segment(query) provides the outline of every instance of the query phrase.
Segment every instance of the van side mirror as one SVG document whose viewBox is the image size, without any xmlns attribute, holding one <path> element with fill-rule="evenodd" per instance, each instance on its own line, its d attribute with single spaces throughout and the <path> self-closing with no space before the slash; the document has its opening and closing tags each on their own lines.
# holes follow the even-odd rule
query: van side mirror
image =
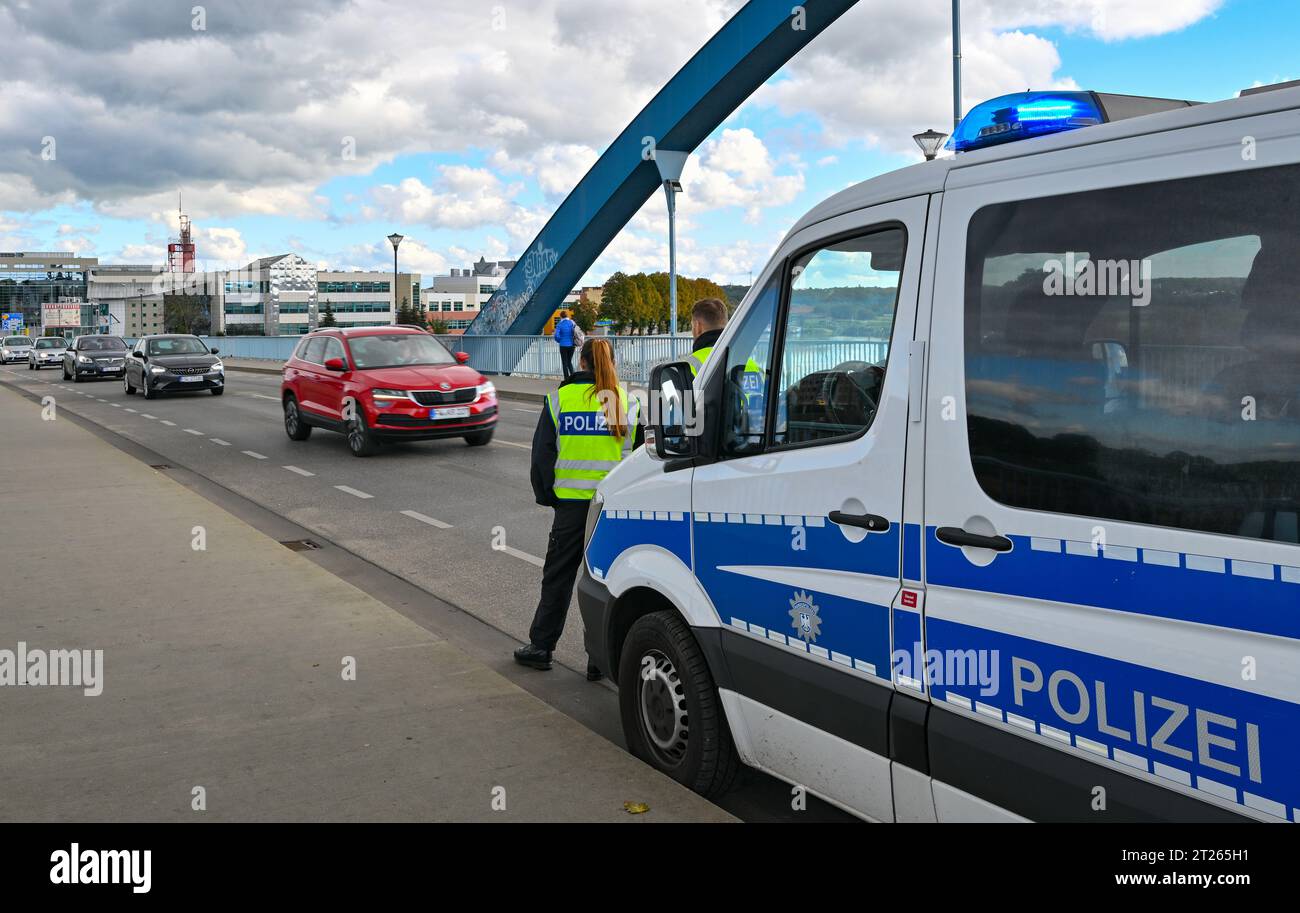
<svg viewBox="0 0 1300 913">
<path fill-rule="evenodd" d="M 464 365 L 470 361 L 470 356 L 467 352 L 459 351 L 453 354 L 457 362 Z"/>
<path fill-rule="evenodd" d="M 699 454 L 703 424 L 694 384 L 694 374 L 689 363 L 683 361 L 659 365 L 653 369 L 649 386 L 650 397 L 648 426 L 653 436 L 653 453 L 658 459 L 667 460 L 691 459 Z"/>
</svg>

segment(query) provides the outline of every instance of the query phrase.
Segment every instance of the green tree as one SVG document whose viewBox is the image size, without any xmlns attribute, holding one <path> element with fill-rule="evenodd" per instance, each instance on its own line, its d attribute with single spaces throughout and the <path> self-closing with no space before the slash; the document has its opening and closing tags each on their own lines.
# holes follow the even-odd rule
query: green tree
<svg viewBox="0 0 1300 913">
<path fill-rule="evenodd" d="M 586 333 L 591 333 L 600 314 L 596 305 L 584 297 L 572 308 L 572 317 L 581 329 Z"/>
<path fill-rule="evenodd" d="M 335 327 L 337 323 L 331 302 L 328 298 L 325 303 L 324 310 L 321 315 L 319 327 L 324 328 Z"/>
<path fill-rule="evenodd" d="M 397 311 L 395 323 L 400 324 L 413 324 L 417 322 L 416 316 L 410 307 L 408 298 L 403 296 Z"/>
<path fill-rule="evenodd" d="M 440 319 L 431 317 L 428 323 L 429 332 L 438 335 L 444 335 L 448 334 L 450 329 L 447 322 Z"/>
</svg>

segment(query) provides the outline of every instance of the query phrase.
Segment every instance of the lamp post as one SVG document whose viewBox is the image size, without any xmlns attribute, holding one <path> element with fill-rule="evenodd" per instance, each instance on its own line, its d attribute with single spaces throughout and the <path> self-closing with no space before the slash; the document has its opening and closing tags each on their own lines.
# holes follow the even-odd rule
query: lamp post
<svg viewBox="0 0 1300 913">
<path fill-rule="evenodd" d="M 401 234 L 393 233 L 387 237 L 393 248 L 393 321 L 395 325 L 398 321 L 398 300 L 397 296 L 398 278 L 398 247 L 404 238 Z"/>
<path fill-rule="evenodd" d="M 942 143 L 948 135 L 931 129 L 927 131 L 913 135 L 913 139 L 921 149 L 927 162 L 935 158 Z"/>
<path fill-rule="evenodd" d="M 953 116 L 954 130 L 959 126 L 962 114 L 961 83 L 961 31 L 960 16 L 961 0 L 952 0 L 952 33 L 953 55 Z"/>
<path fill-rule="evenodd" d="M 675 228 L 676 195 L 683 190 L 680 180 L 689 152 L 656 149 L 654 155 L 656 164 L 666 195 L 669 219 L 669 242 L 670 320 L 669 327 L 671 336 L 679 334 L 677 306 L 677 276 L 675 256 L 676 237 Z"/>
</svg>

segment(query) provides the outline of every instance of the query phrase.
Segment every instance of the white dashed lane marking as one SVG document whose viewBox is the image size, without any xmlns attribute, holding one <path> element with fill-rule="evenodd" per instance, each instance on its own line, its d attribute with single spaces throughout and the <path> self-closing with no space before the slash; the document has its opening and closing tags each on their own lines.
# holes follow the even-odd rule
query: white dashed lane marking
<svg viewBox="0 0 1300 913">
<path fill-rule="evenodd" d="M 403 515 L 439 529 L 451 529 L 452 525 L 412 510 L 405 510 L 401 511 Z"/>
<path fill-rule="evenodd" d="M 509 546 L 503 545 L 496 549 L 521 560 L 525 561 L 538 567 L 544 567 L 545 563 L 543 559 Z"/>
<path fill-rule="evenodd" d="M 333 486 L 338 490 L 358 498 L 365 499 L 370 499 L 374 497 L 369 494 L 351 487 L 342 485 Z"/>
<path fill-rule="evenodd" d="M 316 474 L 293 465 L 284 465 L 282 468 L 304 477 L 314 477 Z"/>
<path fill-rule="evenodd" d="M 176 423 L 166 420 L 160 420 L 163 425 L 171 427 L 175 427 Z"/>
<path fill-rule="evenodd" d="M 203 436 L 204 433 L 202 431 L 186 428 L 188 429 L 184 429 L 184 432 L 195 436 Z"/>
<path fill-rule="evenodd" d="M 231 446 L 230 442 L 217 438 L 213 437 L 208 439 L 213 443 L 222 446 Z"/>
<path fill-rule="evenodd" d="M 257 460 L 264 460 L 268 458 L 264 455 L 253 451 L 245 450 L 247 451 L 242 451 L 243 454 Z"/>
</svg>

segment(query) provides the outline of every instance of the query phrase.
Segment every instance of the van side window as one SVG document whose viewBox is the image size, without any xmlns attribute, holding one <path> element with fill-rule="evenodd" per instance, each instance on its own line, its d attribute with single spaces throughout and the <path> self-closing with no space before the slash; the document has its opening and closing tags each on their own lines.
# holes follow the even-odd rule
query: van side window
<svg viewBox="0 0 1300 913">
<path fill-rule="evenodd" d="M 906 232 L 900 227 L 891 227 L 836 242 L 802 255 L 792 264 L 789 298 L 779 376 L 774 389 L 779 390 L 773 442 L 777 445 L 826 441 L 860 434 L 872 425 L 882 393 L 906 243 Z"/>
<path fill-rule="evenodd" d="M 733 335 L 727 345 L 727 361 L 724 389 L 723 449 L 728 455 L 739 456 L 761 452 L 764 448 L 766 427 L 766 404 L 769 391 L 773 328 L 779 303 L 779 278 L 774 278 L 750 307 L 739 329 Z"/>
<path fill-rule="evenodd" d="M 968 232 L 965 299 L 965 361 L 968 434 L 974 473 L 986 494 L 1009 506 L 1300 544 L 1300 287 L 1295 276 L 1300 257 L 1300 166 L 1285 166 L 987 206 L 973 216 Z"/>
</svg>

